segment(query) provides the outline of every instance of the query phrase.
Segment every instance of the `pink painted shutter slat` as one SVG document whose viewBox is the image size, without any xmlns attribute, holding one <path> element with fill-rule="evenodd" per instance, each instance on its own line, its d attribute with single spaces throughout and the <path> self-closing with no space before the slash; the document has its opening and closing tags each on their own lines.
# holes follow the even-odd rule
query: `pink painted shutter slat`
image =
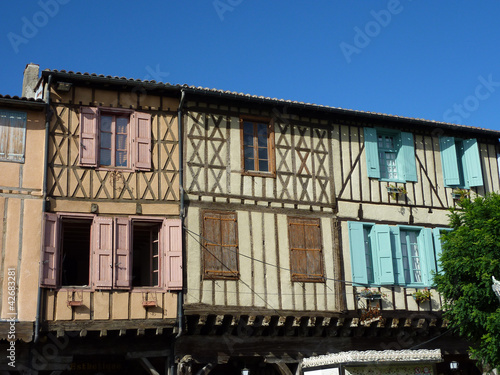
<svg viewBox="0 0 500 375">
<path fill-rule="evenodd" d="M 135 168 L 138 170 L 151 170 L 151 114 L 136 112 L 133 117 L 135 117 L 135 140 L 134 138 L 135 146 Z"/>
<path fill-rule="evenodd" d="M 165 219 L 163 223 L 163 237 L 162 252 L 164 255 L 164 261 L 163 263 L 165 266 L 163 274 L 164 280 L 164 287 L 169 290 L 181 290 L 182 288 L 183 277 L 182 252 L 182 240 L 181 219 Z"/>
<path fill-rule="evenodd" d="M 97 166 L 98 126 L 98 109 L 94 107 L 82 107 L 80 117 L 80 165 L 85 166 Z"/>
<path fill-rule="evenodd" d="M 41 285 L 45 287 L 57 287 L 57 282 L 59 259 L 59 242 L 58 219 L 56 214 L 46 213 L 45 215 L 44 230 L 44 246 L 42 260 L 42 264 Z"/>
<path fill-rule="evenodd" d="M 131 284 L 131 254 L 130 231 L 130 222 L 128 218 L 116 218 L 115 223 L 115 229 L 114 233 L 115 237 L 115 248 L 114 269 L 115 273 L 114 280 L 114 286 L 118 288 L 130 288 Z"/>
<path fill-rule="evenodd" d="M 92 230 L 93 230 L 93 253 L 92 282 L 95 289 L 109 289 L 112 285 L 112 278 L 113 270 L 112 266 L 113 262 L 113 253 L 112 249 L 113 241 L 113 219 L 106 217 L 95 217 Z"/>
</svg>

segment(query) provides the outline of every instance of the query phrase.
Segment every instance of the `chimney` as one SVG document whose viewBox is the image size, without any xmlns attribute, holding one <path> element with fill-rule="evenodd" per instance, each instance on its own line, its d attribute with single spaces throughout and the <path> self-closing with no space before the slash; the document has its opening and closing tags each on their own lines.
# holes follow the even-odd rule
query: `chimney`
<svg viewBox="0 0 500 375">
<path fill-rule="evenodd" d="M 39 79 L 39 65 L 31 63 L 27 64 L 24 73 L 22 92 L 22 97 L 31 98 L 35 98 L 35 89 Z"/>
</svg>

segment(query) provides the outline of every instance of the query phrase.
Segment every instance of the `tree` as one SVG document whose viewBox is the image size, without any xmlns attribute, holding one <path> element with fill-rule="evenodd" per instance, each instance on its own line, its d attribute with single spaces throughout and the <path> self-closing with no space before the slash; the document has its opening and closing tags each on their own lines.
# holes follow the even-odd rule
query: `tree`
<svg viewBox="0 0 500 375">
<path fill-rule="evenodd" d="M 450 226 L 452 230 L 442 235 L 443 249 L 440 259 L 441 265 L 441 270 L 434 278 L 438 290 L 444 298 L 444 317 L 449 320 L 452 328 L 471 343 L 471 354 L 481 363 L 485 363 L 494 368 L 500 367 L 500 304 L 492 289 L 492 276 L 500 277 L 500 195 L 492 194 L 485 197 L 478 197 L 473 200 L 465 197 L 459 201 L 456 208 L 451 210 L 450 219 Z"/>
</svg>

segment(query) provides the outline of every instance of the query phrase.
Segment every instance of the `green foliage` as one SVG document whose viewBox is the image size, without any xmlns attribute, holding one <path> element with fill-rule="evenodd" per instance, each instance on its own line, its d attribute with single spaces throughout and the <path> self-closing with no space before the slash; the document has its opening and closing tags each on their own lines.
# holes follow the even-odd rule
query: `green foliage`
<svg viewBox="0 0 500 375">
<path fill-rule="evenodd" d="M 450 225 L 453 230 L 442 235 L 443 243 L 443 251 L 440 259 L 443 271 L 434 278 L 438 290 L 444 298 L 445 318 L 449 320 L 452 327 L 462 336 L 470 341 L 472 345 L 471 351 L 474 357 L 478 359 L 480 363 L 486 363 L 493 367 L 500 367 L 500 304 L 491 287 L 492 283 L 491 275 L 500 278 L 500 194 L 491 194 L 484 198 L 479 197 L 472 200 L 466 197 L 462 198 L 458 203 L 457 208 L 451 210 L 450 216 Z"/>
</svg>

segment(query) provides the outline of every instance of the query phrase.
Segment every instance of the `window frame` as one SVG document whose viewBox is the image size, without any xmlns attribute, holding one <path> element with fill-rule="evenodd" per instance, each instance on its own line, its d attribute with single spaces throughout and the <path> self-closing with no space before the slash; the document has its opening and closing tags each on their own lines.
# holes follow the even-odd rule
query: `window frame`
<svg viewBox="0 0 500 375">
<path fill-rule="evenodd" d="M 290 273 L 292 282 L 311 282 L 320 283 L 325 282 L 325 272 L 323 254 L 323 246 L 321 226 L 321 222 L 320 218 L 289 216 L 287 217 L 288 229 L 288 239 L 290 259 Z M 306 274 L 299 274 L 293 265 L 301 262 L 299 258 L 299 262 L 294 261 L 294 257 L 301 252 L 306 252 L 306 260 L 309 253 L 317 254 L 319 263 L 318 267 L 321 271 L 321 274 L 310 274 L 309 271 L 307 261 L 306 264 Z M 313 237 L 318 239 L 319 248 L 310 248 L 306 246 L 307 236 L 305 229 L 306 226 L 310 226 L 317 227 L 317 233 L 313 233 Z M 302 241 L 305 246 L 304 248 L 299 248 L 293 245 L 292 236 L 298 233 L 296 229 L 292 230 L 292 225 L 299 225 L 304 227 L 304 237 Z"/>
<path fill-rule="evenodd" d="M 239 250 L 238 223 L 238 216 L 236 211 L 206 210 L 201 211 L 202 235 L 203 242 L 202 247 L 201 258 L 202 264 L 202 278 L 205 280 L 236 280 L 240 279 Z M 223 254 L 223 246 L 222 239 L 223 235 L 222 228 L 222 215 L 224 215 L 233 218 L 230 220 L 234 222 L 234 243 L 225 247 L 233 247 L 236 249 L 231 256 L 232 257 L 231 262 L 235 266 L 233 270 L 212 254 L 210 254 L 220 262 L 224 266 L 229 269 L 227 271 L 216 269 L 207 269 L 207 252 L 210 252 L 207 248 L 208 242 L 212 246 L 220 246 L 221 258 Z M 220 242 L 211 242 L 206 226 L 206 219 L 218 219 L 215 217 L 211 217 L 208 215 L 221 215 L 220 222 Z"/>
<path fill-rule="evenodd" d="M 241 116 L 239 120 L 240 124 L 240 137 L 241 159 L 241 171 L 242 175 L 266 177 L 276 177 L 275 147 L 275 141 L 274 120 L 269 118 L 252 116 Z M 258 139 L 256 136 L 256 128 L 257 124 L 265 124 L 267 128 L 267 140 L 268 162 L 268 171 L 252 170 L 247 170 L 245 167 L 245 154 L 244 131 L 244 122 L 249 122 L 254 124 L 253 148 L 254 152 L 254 166 L 258 166 Z"/>
<path fill-rule="evenodd" d="M 351 273 L 354 286 L 382 286 L 395 285 L 420 288 L 432 286 L 432 272 L 436 272 L 437 268 L 436 260 L 438 248 L 435 244 L 435 236 L 430 228 L 418 226 L 398 225 L 391 225 L 348 221 L 348 228 L 351 264 Z M 416 282 L 405 277 L 405 267 L 403 257 L 401 238 L 401 233 L 410 231 L 416 232 L 418 245 L 421 277 L 422 282 Z M 373 281 L 368 280 L 368 267 L 365 256 L 361 259 L 360 249 L 358 247 L 361 226 L 364 230 L 369 229 L 369 240 L 373 270 Z M 366 245 L 363 237 L 363 256 L 366 252 Z"/>
<path fill-rule="evenodd" d="M 100 169 L 106 169 L 106 168 L 122 170 L 131 170 L 132 158 L 131 151 L 132 147 L 131 136 L 131 113 L 125 112 L 121 113 L 114 111 L 103 110 L 99 112 L 98 125 L 99 140 L 98 149 L 98 163 Z M 117 127 L 118 118 L 127 118 L 126 145 L 127 161 L 127 165 L 123 166 L 116 166 L 116 155 L 118 151 L 117 146 L 117 138 L 118 134 Z M 103 147 L 102 148 L 103 133 L 109 133 L 111 136 L 111 143 L 110 148 L 111 158 L 109 166 L 102 164 L 101 159 Z M 112 117 L 110 132 L 102 130 L 102 118 L 105 116 Z"/>
<path fill-rule="evenodd" d="M 80 109 L 80 130 L 79 153 L 79 165 L 83 167 L 91 167 L 97 170 L 130 172 L 141 171 L 151 171 L 153 166 L 152 161 L 152 118 L 151 114 L 130 109 L 107 107 L 102 107 L 82 106 Z M 101 165 L 101 122 L 102 116 L 124 117 L 128 117 L 127 142 L 127 167 L 116 166 L 116 142 L 112 142 L 116 137 L 116 132 L 111 131 L 112 144 L 111 147 L 111 160 L 114 161 L 114 165 Z"/>
<path fill-rule="evenodd" d="M 27 115 L 27 112 L 23 111 L 8 110 L 4 109 L 0 109 L 0 129 L 4 126 L 6 130 L 6 134 L 3 139 L 5 139 L 5 145 L 3 145 L 5 152 L 5 156 L 0 156 L 0 162 L 8 162 L 19 163 L 23 164 L 25 162 L 26 144 Z M 10 119 L 12 115 L 16 116 L 17 120 L 22 121 L 22 128 L 20 132 L 20 135 L 22 138 L 20 145 L 20 153 L 11 153 L 9 154 L 8 150 L 10 137 L 12 136 L 12 129 L 13 127 Z M 6 122 L 3 126 L 1 122 L 2 114 L 5 114 Z M 8 155 L 20 155 L 18 159 L 14 159 Z M 0 138 L 0 142 L 3 140 Z M 0 148 L 3 146 L 0 144 Z"/>
<path fill-rule="evenodd" d="M 92 220 L 90 231 L 89 266 L 89 285 L 76 288 L 87 290 L 103 290 L 156 291 L 160 290 L 169 291 L 182 289 L 183 280 L 182 267 L 182 232 L 179 219 L 160 217 L 118 216 L 102 216 L 91 214 L 53 213 L 46 213 L 44 222 L 43 239 L 44 250 L 42 254 L 43 271 L 40 276 L 40 286 L 57 290 L 76 289 L 75 286 L 62 286 L 62 233 L 61 228 L 63 219 L 71 219 Z M 133 243 L 132 230 L 134 222 L 151 223 L 158 223 L 159 259 L 159 273 L 158 286 L 134 286 L 132 282 L 133 252 Z M 100 251 L 98 245 L 101 225 L 108 225 L 110 229 L 105 236 L 108 240 L 111 248 Z M 119 245 L 118 225 L 125 225 L 126 242 L 124 246 Z M 103 280 L 96 272 L 100 268 L 107 272 L 110 267 L 109 273 Z M 125 262 L 124 272 L 119 273 L 117 269 L 121 262 Z M 106 264 L 101 268 L 101 254 L 109 259 L 102 259 Z M 54 227 L 48 232 L 46 228 L 50 221 Z M 169 232 L 173 227 L 173 233 Z"/>
</svg>

